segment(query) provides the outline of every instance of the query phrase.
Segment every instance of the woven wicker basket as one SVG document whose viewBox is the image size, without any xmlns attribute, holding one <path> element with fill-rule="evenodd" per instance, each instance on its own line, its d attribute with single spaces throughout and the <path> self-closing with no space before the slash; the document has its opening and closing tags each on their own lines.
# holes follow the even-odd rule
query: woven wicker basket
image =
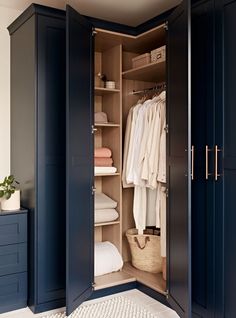
<svg viewBox="0 0 236 318">
<path fill-rule="evenodd" d="M 158 273 L 162 272 L 162 262 L 160 250 L 160 236 L 149 234 L 145 234 L 145 230 L 143 235 L 139 235 L 137 229 L 129 229 L 126 233 L 127 238 L 130 246 L 132 259 L 132 265 L 138 269 L 141 270 L 154 273 Z"/>
</svg>

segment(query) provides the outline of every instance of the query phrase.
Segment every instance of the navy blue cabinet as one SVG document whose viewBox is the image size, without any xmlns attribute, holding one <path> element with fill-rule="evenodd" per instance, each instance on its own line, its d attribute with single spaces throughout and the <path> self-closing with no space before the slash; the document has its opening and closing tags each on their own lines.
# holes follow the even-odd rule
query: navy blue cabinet
<svg viewBox="0 0 236 318">
<path fill-rule="evenodd" d="M 27 291 L 27 286 L 28 282 L 27 275 L 28 266 L 27 247 L 28 249 L 27 240 L 27 210 L 20 210 L 18 211 L 6 212 L 2 211 L 0 214 L 0 313 L 1 313 L 22 308 L 27 306 L 27 300 L 28 296 Z"/>
<path fill-rule="evenodd" d="M 21 184 L 22 200 L 22 205 L 29 209 L 30 260 L 29 265 L 29 305 L 35 312 L 58 307 L 62 307 L 65 303 L 65 175 L 65 101 L 65 73 L 65 16 L 63 11 L 32 5 L 9 28 L 11 36 L 11 171 L 17 178 Z M 15 234 L 11 228 L 7 239 L 11 239 L 10 233 Z M 21 230 L 18 235 L 20 241 Z"/>
</svg>

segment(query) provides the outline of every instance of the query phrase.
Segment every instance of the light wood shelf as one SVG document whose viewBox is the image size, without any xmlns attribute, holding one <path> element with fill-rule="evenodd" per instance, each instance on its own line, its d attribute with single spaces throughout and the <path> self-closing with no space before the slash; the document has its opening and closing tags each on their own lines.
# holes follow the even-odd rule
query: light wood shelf
<svg viewBox="0 0 236 318">
<path fill-rule="evenodd" d="M 114 93 L 120 93 L 120 90 L 118 89 L 111 89 L 99 87 L 95 87 L 95 95 L 100 96 L 101 96 Z"/>
<path fill-rule="evenodd" d="M 113 221 L 111 222 L 97 223 L 94 224 L 95 227 L 107 226 L 112 225 L 120 224 L 120 221 Z"/>
<path fill-rule="evenodd" d="M 114 176 L 120 176 L 120 175 L 119 171 L 118 173 L 107 173 L 99 174 L 95 174 L 95 177 L 99 177 Z"/>
<path fill-rule="evenodd" d="M 166 295 L 166 283 L 162 276 L 162 273 L 151 273 L 144 271 L 139 270 L 132 266 L 130 262 L 127 262 L 124 264 L 123 271 L 130 275 L 136 278 L 137 281 L 151 288 L 164 295 Z"/>
<path fill-rule="evenodd" d="M 120 124 L 117 124 L 109 122 L 107 123 L 95 123 L 94 126 L 97 127 L 102 127 L 100 128 L 105 127 L 120 127 Z"/>
<path fill-rule="evenodd" d="M 134 277 L 123 271 L 118 271 L 120 272 L 116 272 L 100 276 L 96 277 L 95 278 L 95 288 L 93 289 L 97 290 L 110 287 L 127 283 L 136 281 L 135 277 Z"/>
<path fill-rule="evenodd" d="M 123 78 L 126 79 L 143 81 L 154 82 L 164 82 L 165 80 L 166 67 L 166 63 L 167 62 L 164 61 L 160 62 L 155 62 L 145 65 L 144 66 L 132 69 L 122 72 Z"/>
</svg>

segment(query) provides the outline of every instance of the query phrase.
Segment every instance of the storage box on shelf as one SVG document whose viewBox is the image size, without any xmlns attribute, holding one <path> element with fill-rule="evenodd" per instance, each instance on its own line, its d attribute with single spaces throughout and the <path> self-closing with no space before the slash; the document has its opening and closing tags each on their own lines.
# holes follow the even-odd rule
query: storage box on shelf
<svg viewBox="0 0 236 318">
<path fill-rule="evenodd" d="M 150 53 L 146 53 L 141 55 L 140 55 L 136 57 L 132 58 L 132 64 L 133 68 L 138 68 L 148 64 L 151 62 L 151 58 Z"/>
<path fill-rule="evenodd" d="M 151 51 L 151 63 L 158 62 L 160 62 L 165 61 L 166 57 L 166 46 L 163 46 L 161 47 Z"/>
</svg>

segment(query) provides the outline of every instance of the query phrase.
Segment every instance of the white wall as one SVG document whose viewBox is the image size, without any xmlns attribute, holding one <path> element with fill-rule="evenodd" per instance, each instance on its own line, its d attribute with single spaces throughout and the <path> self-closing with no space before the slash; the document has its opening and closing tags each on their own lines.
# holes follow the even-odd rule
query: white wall
<svg viewBox="0 0 236 318">
<path fill-rule="evenodd" d="M 0 182 L 10 171 L 10 37 L 7 28 L 12 21 L 21 13 L 21 11 L 0 6 Z"/>
</svg>

